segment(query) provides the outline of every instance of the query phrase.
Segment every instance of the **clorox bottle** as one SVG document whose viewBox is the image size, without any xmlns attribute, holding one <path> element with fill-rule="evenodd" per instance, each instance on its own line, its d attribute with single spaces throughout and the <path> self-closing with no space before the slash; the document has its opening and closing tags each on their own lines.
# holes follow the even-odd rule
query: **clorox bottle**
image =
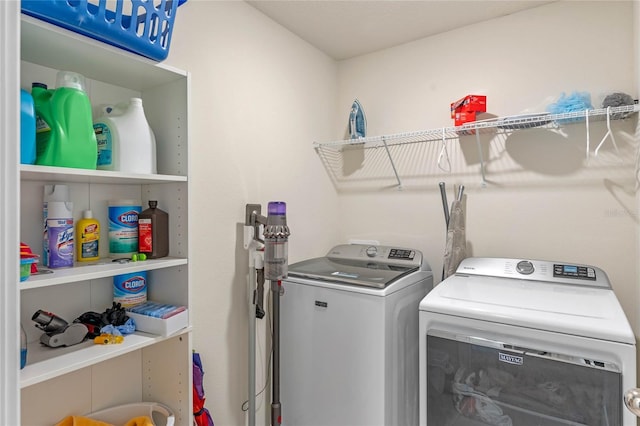
<svg viewBox="0 0 640 426">
<path fill-rule="evenodd" d="M 156 144 L 154 134 L 147 121 L 144 111 L 141 98 L 131 98 L 128 103 L 103 106 L 100 113 L 96 118 L 93 125 L 97 140 L 98 148 L 98 169 L 119 171 L 130 173 L 153 174 L 157 173 L 156 158 Z"/>
<path fill-rule="evenodd" d="M 92 114 L 90 101 L 84 89 L 84 77 L 79 74 L 67 71 L 59 71 L 57 77 L 57 87 L 54 91 L 41 83 L 33 83 L 32 88 L 36 114 L 36 164 L 41 165 L 91 169 L 96 169 L 97 157 L 97 144 L 92 125 Z"/>
</svg>

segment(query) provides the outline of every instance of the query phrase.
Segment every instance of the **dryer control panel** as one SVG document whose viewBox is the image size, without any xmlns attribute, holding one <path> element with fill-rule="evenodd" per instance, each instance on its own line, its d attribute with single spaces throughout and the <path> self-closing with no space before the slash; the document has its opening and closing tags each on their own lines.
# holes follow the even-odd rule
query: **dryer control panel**
<svg viewBox="0 0 640 426">
<path fill-rule="evenodd" d="M 577 279 L 582 279 L 596 281 L 596 273 L 594 267 L 574 265 L 560 264 L 554 264 L 554 277 L 563 277 Z"/>
<path fill-rule="evenodd" d="M 606 274 L 603 270 L 594 266 L 553 261 L 499 258 L 467 258 L 462 261 L 455 274 L 470 275 L 478 275 L 521 279 L 526 280 L 597 287 L 611 289 L 610 283 Z"/>
</svg>

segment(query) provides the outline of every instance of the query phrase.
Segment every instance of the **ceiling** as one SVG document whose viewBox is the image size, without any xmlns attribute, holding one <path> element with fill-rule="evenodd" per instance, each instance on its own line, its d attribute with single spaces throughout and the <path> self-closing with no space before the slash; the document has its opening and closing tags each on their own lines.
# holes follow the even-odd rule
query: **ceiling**
<svg viewBox="0 0 640 426">
<path fill-rule="evenodd" d="M 348 0 L 247 0 L 248 3 L 272 19 L 336 60 L 342 60 L 394 46 L 475 23 L 506 15 L 552 2 L 543 0 Z"/>
</svg>

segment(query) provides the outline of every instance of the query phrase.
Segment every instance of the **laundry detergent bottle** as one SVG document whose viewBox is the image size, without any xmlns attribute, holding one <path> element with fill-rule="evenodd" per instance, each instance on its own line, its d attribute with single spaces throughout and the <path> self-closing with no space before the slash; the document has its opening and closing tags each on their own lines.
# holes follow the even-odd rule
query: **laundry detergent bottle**
<svg viewBox="0 0 640 426">
<path fill-rule="evenodd" d="M 96 135 L 98 152 L 97 168 L 103 170 L 110 170 L 130 173 L 151 174 L 157 173 L 156 156 L 156 143 L 154 134 L 148 123 L 144 112 L 142 100 L 138 98 L 131 98 L 128 102 L 115 105 L 108 105 L 102 106 L 94 121 L 93 126 Z"/>
<path fill-rule="evenodd" d="M 36 116 L 36 164 L 41 165 L 89 169 L 96 169 L 97 157 L 97 144 L 92 124 L 93 120 L 90 101 L 85 91 L 84 77 L 79 74 L 67 71 L 59 71 L 57 77 L 57 86 L 55 90 L 48 89 L 46 85 L 41 83 L 33 83 L 32 87 Z"/>
<path fill-rule="evenodd" d="M 20 91 L 21 98 L 20 133 L 21 142 L 20 159 L 21 164 L 34 164 L 36 159 L 36 145 L 35 114 L 35 107 L 32 95 L 22 88 Z"/>
</svg>

